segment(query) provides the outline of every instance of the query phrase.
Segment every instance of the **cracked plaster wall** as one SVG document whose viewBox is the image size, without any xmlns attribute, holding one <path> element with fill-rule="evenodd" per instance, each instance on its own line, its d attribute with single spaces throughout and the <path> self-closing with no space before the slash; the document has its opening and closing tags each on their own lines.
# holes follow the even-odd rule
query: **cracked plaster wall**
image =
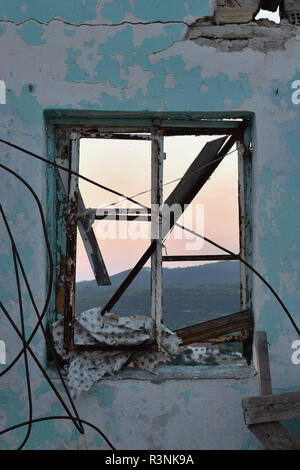
<svg viewBox="0 0 300 470">
<path fill-rule="evenodd" d="M 6 104 L 0 104 L 0 137 L 44 155 L 46 148 L 44 110 L 128 111 L 255 112 L 254 136 L 252 213 L 253 225 L 253 264 L 275 287 L 299 323 L 300 299 L 299 197 L 300 135 L 299 107 L 291 102 L 292 83 L 300 78 L 298 29 L 286 24 L 279 27 L 265 23 L 229 26 L 217 27 L 205 23 L 212 14 L 212 2 L 191 0 L 154 1 L 138 0 L 104 1 L 88 0 L 58 1 L 17 0 L 0 2 L 0 79 L 6 83 Z M 260 449 L 260 445 L 243 424 L 241 398 L 258 393 L 257 377 L 251 376 L 237 379 L 214 378 L 174 380 L 154 384 L 148 379 L 105 380 L 82 397 L 78 405 L 81 416 L 102 427 L 118 448 L 171 449 Z M 13 178 L 1 171 L 2 199 L 39 306 L 45 301 L 46 263 L 39 218 L 30 194 Z M 283 312 L 260 282 L 254 279 L 253 297 L 256 328 L 266 330 L 269 338 L 274 392 L 299 389 L 299 368 L 291 363 L 291 342 L 297 338 Z M 27 448 L 107 448 L 90 430 L 85 438 L 80 437 L 68 422 L 36 424 Z M 27 419 L 27 403 L 23 364 L 20 360 L 11 373 L 0 381 L 0 428 Z M 1 144 L 1 161 L 20 173 L 35 189 L 47 210 L 52 210 L 47 197 L 45 166 Z M 10 312 L 17 312 L 16 287 L 7 237 L 1 229 L 0 244 L 0 274 L 1 298 Z M 32 366 L 36 416 L 64 413 L 37 370 Z M 6 340 L 8 364 L 22 346 L 1 315 L 0 338 Z M 24 291 L 24 304 L 27 334 L 32 331 L 36 320 L 27 295 Z M 1 438 L 0 443 L 3 449 L 15 447 L 25 433 L 24 429 Z M 32 346 L 46 364 L 44 340 L 37 334 Z M 299 438 L 299 424 L 292 421 L 289 429 Z M 226 34 L 244 36 L 229 40 Z"/>
</svg>

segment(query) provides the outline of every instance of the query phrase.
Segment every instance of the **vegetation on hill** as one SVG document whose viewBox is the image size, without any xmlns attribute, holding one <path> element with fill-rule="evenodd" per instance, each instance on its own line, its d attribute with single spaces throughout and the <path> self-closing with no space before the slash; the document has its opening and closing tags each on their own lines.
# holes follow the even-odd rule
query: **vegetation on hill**
<svg viewBox="0 0 300 470">
<path fill-rule="evenodd" d="M 239 262 L 232 261 L 220 262 L 191 267 L 170 269 L 164 268 L 163 272 L 164 300 L 164 323 L 172 330 L 196 323 L 239 311 L 240 307 Z M 137 277 L 112 310 L 121 316 L 140 315 L 149 315 L 150 305 L 150 268 L 144 268 Z M 129 272 L 126 271 L 111 277 L 112 286 L 100 287 L 93 281 L 84 281 L 76 284 L 76 309 L 78 313 L 97 306 L 103 307 Z"/>
</svg>

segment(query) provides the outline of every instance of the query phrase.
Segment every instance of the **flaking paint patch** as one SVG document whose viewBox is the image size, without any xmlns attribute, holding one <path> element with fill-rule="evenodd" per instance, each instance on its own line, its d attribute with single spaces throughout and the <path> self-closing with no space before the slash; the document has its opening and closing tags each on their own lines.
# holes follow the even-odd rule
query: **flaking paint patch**
<svg viewBox="0 0 300 470">
<path fill-rule="evenodd" d="M 73 29 L 64 29 L 64 33 L 66 36 L 73 37 L 76 33 L 77 32 Z"/>
<path fill-rule="evenodd" d="M 92 39 L 88 41 L 86 41 L 84 42 L 84 46 L 88 47 L 92 47 L 90 48 L 94 47 L 95 43 L 95 41 L 96 40 Z"/>
<path fill-rule="evenodd" d="M 92 387 L 91 391 L 89 393 L 93 395 L 96 395 L 100 406 L 109 407 L 111 407 L 115 400 L 115 390 L 111 387 L 104 385 L 97 385 Z"/>
<path fill-rule="evenodd" d="M 130 12 L 131 8 L 131 6 L 129 0 L 119 0 L 118 3 L 118 8 L 116 8 L 116 6 L 115 2 L 111 2 L 110 0 L 104 0 L 101 12 L 104 18 L 111 21 L 113 23 L 119 23 L 124 20 L 126 15 Z"/>
<path fill-rule="evenodd" d="M 43 38 L 42 40 L 42 35 L 44 34 L 45 28 L 41 25 L 35 22 L 31 21 L 30 22 L 23 24 L 21 27 L 17 28 L 16 32 L 27 44 L 32 46 L 35 45 L 40 45 L 45 43 L 46 42 Z"/>
<path fill-rule="evenodd" d="M 14 202 L 13 208 L 10 211 L 8 215 L 8 220 L 11 221 L 15 221 L 16 217 L 21 213 L 28 214 L 28 209 L 24 204 L 22 200 L 21 200 Z"/>
<path fill-rule="evenodd" d="M 186 404 L 189 404 L 191 399 L 191 391 L 189 390 L 185 390 L 185 391 L 180 393 L 179 396 L 179 397 L 183 398 Z"/>
<path fill-rule="evenodd" d="M 117 31 L 115 35 L 107 39 L 105 43 L 100 45 L 98 52 L 100 54 L 109 54 L 114 55 L 119 54 L 123 55 L 145 53 L 147 54 L 156 53 L 169 47 L 175 42 L 182 39 L 185 28 L 185 26 L 181 24 L 171 24 L 169 25 L 164 25 L 162 31 L 158 33 L 152 30 L 152 34 L 151 37 L 147 37 L 138 44 L 134 40 L 134 31 L 136 27 L 129 25 L 123 27 L 123 29 Z M 146 25 L 145 28 L 150 29 Z"/>
<path fill-rule="evenodd" d="M 4 421 L 1 420 L 1 429 L 8 425 L 12 425 L 19 421 L 21 422 L 26 421 L 27 415 L 28 412 L 24 406 L 24 402 L 20 395 L 21 387 L 6 387 L 5 390 L 0 390 L 0 409 L 4 411 Z M 18 428 L 9 434 L 0 437 L 0 450 L 8 450 L 11 446 L 11 440 L 13 440 L 17 443 L 21 444 L 21 439 L 24 438 L 24 428 Z M 10 446 L 8 443 L 10 440 Z"/>
<path fill-rule="evenodd" d="M 39 0 L 27 0 L 25 4 L 27 8 L 23 8 L 24 4 L 24 0 L 15 0 L 10 2 L 1 2 L 0 9 L 0 18 L 10 21 L 17 22 L 23 22 L 31 19 L 32 18 L 38 21 L 47 23 L 54 18 L 61 18 L 68 22 L 77 24 L 89 20 L 95 19 L 98 0 L 72 0 L 72 5 L 71 9 L 68 1 L 62 1 L 56 2 L 52 0 L 43 0 L 43 3 Z"/>
<path fill-rule="evenodd" d="M 21 120 L 31 124 L 41 123 L 43 119 L 43 111 L 34 94 L 28 91 L 28 84 L 22 85 L 21 95 L 18 97 L 12 89 L 7 89 L 7 101 L 8 105 L 12 107 L 15 113 Z"/>
<path fill-rule="evenodd" d="M 34 427 L 36 431 L 32 433 L 29 444 L 30 444 L 30 449 L 42 449 L 48 443 L 53 443 L 57 442 L 61 439 L 64 441 L 70 442 L 70 440 L 76 438 L 71 427 L 69 432 L 63 425 L 61 421 L 49 420 L 34 424 Z M 55 416 L 61 416 L 63 412 L 62 411 L 62 406 L 58 403 L 54 403 L 51 407 L 49 413 L 43 414 L 38 417 Z"/>
<path fill-rule="evenodd" d="M 179 0 L 164 0 L 163 2 L 159 0 L 153 0 L 151 3 L 146 0 L 138 0 L 134 2 L 134 7 L 131 12 L 139 19 L 147 21 L 181 21 L 188 14 L 197 16 L 198 17 L 209 15 L 211 11 L 210 3 L 209 0 L 202 0 L 201 2 L 197 2 L 197 0 L 189 0 L 185 1 Z"/>
<path fill-rule="evenodd" d="M 78 83 L 82 82 L 89 83 L 99 83 L 106 84 L 107 82 L 116 87 L 124 87 L 128 84 L 126 80 L 121 79 L 120 72 L 120 65 L 117 59 L 109 56 L 102 56 L 95 66 L 93 71 L 94 73 L 92 77 L 86 69 L 83 69 L 77 62 L 77 57 L 82 55 L 82 53 L 80 49 L 67 48 L 67 59 L 66 64 L 68 68 L 68 72 L 65 77 L 65 81 L 77 82 Z"/>
<path fill-rule="evenodd" d="M 104 440 L 97 434 L 96 434 L 94 439 L 97 447 L 102 447 L 104 443 Z"/>
</svg>

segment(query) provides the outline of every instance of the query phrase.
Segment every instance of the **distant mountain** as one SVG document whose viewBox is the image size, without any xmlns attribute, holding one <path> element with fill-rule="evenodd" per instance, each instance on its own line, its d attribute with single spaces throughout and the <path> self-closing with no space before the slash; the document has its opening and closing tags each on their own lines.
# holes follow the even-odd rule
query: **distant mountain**
<svg viewBox="0 0 300 470">
<path fill-rule="evenodd" d="M 239 262 L 233 261 L 225 261 L 197 266 L 181 268 L 163 268 L 164 308 L 164 322 L 169 328 L 174 329 L 216 317 L 224 314 L 238 312 L 240 308 L 239 275 Z M 149 315 L 150 299 L 150 268 L 143 268 L 131 285 L 112 310 L 121 316 L 140 315 Z M 76 284 L 76 311 L 79 313 L 90 308 L 97 306 L 103 307 L 130 271 L 129 270 L 111 276 L 112 286 L 97 286 L 96 281 L 83 281 Z"/>
</svg>

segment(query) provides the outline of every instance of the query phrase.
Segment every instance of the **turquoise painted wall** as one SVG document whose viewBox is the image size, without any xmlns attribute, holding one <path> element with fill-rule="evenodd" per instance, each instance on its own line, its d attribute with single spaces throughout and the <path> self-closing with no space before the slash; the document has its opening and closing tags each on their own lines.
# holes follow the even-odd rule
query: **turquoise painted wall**
<svg viewBox="0 0 300 470">
<path fill-rule="evenodd" d="M 188 24 L 211 13 L 209 1 L 166 1 L 124 0 L 119 2 L 90 0 L 62 1 L 45 1 L 23 0 L 13 2 L 3 1 L 0 6 L 0 79 L 6 83 L 6 104 L 0 104 L 0 137 L 45 156 L 46 150 L 45 110 L 100 112 L 220 112 L 255 113 L 252 203 L 253 243 L 253 264 L 273 284 L 300 325 L 300 251 L 299 244 L 300 106 L 292 103 L 292 83 L 300 77 L 299 40 L 295 37 L 285 44 L 285 49 L 261 52 L 248 48 L 238 52 L 223 52 L 185 39 Z M 142 380 L 105 381 L 82 397 L 78 405 L 81 415 L 103 428 L 118 448 L 252 449 L 261 447 L 243 423 L 241 398 L 258 393 L 257 378 L 252 374 L 246 378 L 225 379 L 171 380 L 156 385 L 147 377 Z M 1 171 L 2 199 L 39 306 L 44 304 L 47 267 L 40 222 L 32 197 L 14 178 Z M 266 330 L 269 338 L 274 392 L 300 389 L 300 367 L 291 363 L 291 345 L 297 336 L 281 309 L 260 282 L 254 278 L 253 299 L 256 328 Z M 106 448 L 106 444 L 89 429 L 85 437 L 80 436 L 68 422 L 51 422 L 34 425 L 34 432 L 27 445 L 27 449 L 50 448 Z M 0 429 L 26 419 L 28 415 L 23 359 L 0 382 Z M 47 188 L 47 174 L 44 164 L 0 144 L 2 162 L 19 173 L 34 187 L 46 210 L 53 210 L 53 203 L 48 196 L 54 188 Z M 2 229 L 0 239 L 0 295 L 8 310 L 17 316 L 16 287 L 7 236 Z M 37 368 L 32 366 L 36 417 L 64 413 Z M 14 359 L 22 344 L 1 314 L 0 325 L 0 340 L 5 338 L 8 363 Z M 1 449 L 17 447 L 26 431 L 19 429 L 0 439 Z M 36 320 L 27 293 L 23 288 L 27 332 L 32 332 Z M 41 360 L 46 365 L 46 353 L 44 341 L 38 333 L 31 344 Z M 300 438 L 298 422 L 290 423 L 290 430 Z"/>
</svg>

